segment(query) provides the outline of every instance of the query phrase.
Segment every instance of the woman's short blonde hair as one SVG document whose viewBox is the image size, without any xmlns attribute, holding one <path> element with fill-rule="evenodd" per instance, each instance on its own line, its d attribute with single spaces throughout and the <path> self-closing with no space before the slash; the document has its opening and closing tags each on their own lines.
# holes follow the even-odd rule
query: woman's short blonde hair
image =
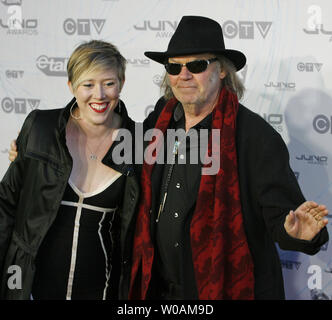
<svg viewBox="0 0 332 320">
<path fill-rule="evenodd" d="M 221 81 L 222 87 L 225 87 L 236 94 L 239 100 L 244 96 L 245 88 L 241 80 L 238 76 L 235 68 L 232 62 L 228 59 L 221 55 L 216 55 L 222 71 L 226 71 L 226 76 Z M 169 84 L 168 77 L 167 73 L 165 73 L 164 77 L 161 83 L 161 90 L 164 97 L 168 100 L 174 97 L 171 87 Z"/>
<path fill-rule="evenodd" d="M 117 72 L 120 83 L 123 83 L 125 79 L 126 59 L 121 54 L 117 48 L 111 43 L 98 40 L 94 40 L 82 43 L 77 47 L 71 55 L 68 62 L 67 67 L 68 80 L 70 81 L 74 90 L 76 89 L 84 75 L 93 72 L 110 69 Z"/>
</svg>

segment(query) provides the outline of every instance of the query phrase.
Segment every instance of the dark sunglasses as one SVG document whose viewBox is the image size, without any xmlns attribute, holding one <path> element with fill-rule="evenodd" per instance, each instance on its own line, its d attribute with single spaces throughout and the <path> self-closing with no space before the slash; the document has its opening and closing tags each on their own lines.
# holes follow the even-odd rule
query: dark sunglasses
<svg viewBox="0 0 332 320">
<path fill-rule="evenodd" d="M 184 64 L 176 63 L 167 63 L 164 65 L 167 72 L 171 75 L 177 75 L 181 72 L 182 68 L 182 66 L 186 66 L 187 69 L 192 73 L 200 73 L 205 71 L 210 63 L 214 62 L 218 60 L 217 58 L 209 58 L 211 59 L 203 60 L 197 60 L 189 62 Z"/>
</svg>

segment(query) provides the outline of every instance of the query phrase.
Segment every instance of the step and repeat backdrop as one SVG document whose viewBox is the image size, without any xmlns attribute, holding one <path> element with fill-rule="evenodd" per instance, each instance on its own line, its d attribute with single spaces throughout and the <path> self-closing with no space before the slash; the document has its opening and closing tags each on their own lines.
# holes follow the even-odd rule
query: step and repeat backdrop
<svg viewBox="0 0 332 320">
<path fill-rule="evenodd" d="M 27 114 L 34 109 L 47 109 L 65 106 L 72 97 L 67 87 L 66 66 L 69 57 L 74 48 L 83 41 L 97 39 L 109 41 L 116 45 L 128 61 L 125 86 L 121 94 L 133 119 L 141 122 L 153 108 L 154 104 L 160 96 L 160 83 L 164 73 L 163 67 L 144 57 L 144 51 L 165 51 L 169 41 L 183 15 L 203 15 L 217 20 L 223 27 L 226 47 L 240 50 L 247 55 L 247 65 L 239 74 L 247 90 L 241 102 L 260 115 L 278 131 L 289 148 L 291 165 L 306 198 L 327 205 L 332 213 L 332 23 L 331 17 L 332 2 L 328 0 L 205 0 L 55 0 L 0 0 L 0 35 L 1 39 L 0 62 L 0 171 L 1 178 L 8 167 L 8 150 L 10 141 L 16 137 Z M 283 272 L 287 299 L 332 299 L 332 246 L 329 242 L 315 257 L 279 249 Z M 332 215 L 328 227 L 332 232 Z"/>
</svg>

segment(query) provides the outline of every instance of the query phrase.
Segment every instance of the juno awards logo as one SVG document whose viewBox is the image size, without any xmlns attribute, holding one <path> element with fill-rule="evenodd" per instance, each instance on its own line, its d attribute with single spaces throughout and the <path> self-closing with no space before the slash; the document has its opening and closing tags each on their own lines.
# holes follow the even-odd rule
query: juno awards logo
<svg viewBox="0 0 332 320">
<path fill-rule="evenodd" d="M 24 17 L 21 6 L 22 2 L 21 0 L 1 0 L 2 4 L 6 6 L 7 15 L 3 18 L 0 18 L 0 30 L 3 29 L 7 31 L 7 35 L 38 35 L 37 27 L 38 29 L 38 20 L 33 18 L 28 17 Z"/>
</svg>

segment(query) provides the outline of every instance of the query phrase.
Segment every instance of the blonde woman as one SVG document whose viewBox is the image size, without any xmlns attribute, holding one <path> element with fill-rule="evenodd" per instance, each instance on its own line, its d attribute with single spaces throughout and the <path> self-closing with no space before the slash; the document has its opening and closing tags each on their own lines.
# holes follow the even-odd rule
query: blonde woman
<svg viewBox="0 0 332 320">
<path fill-rule="evenodd" d="M 25 121 L 17 141 L 19 153 L 16 159 L 9 168 L 0 186 L 0 245 L 1 299 L 98 299 L 117 298 L 121 258 L 118 249 L 120 222 L 120 214 L 125 204 L 128 222 L 132 218 L 138 198 L 138 187 L 132 165 L 116 165 L 112 160 L 111 152 L 118 129 L 122 127 L 131 129 L 134 123 L 128 116 L 124 103 L 119 98 L 125 79 L 126 60 L 112 44 L 101 41 L 90 41 L 77 47 L 68 61 L 68 86 L 74 97 L 65 108 L 49 110 L 36 110 L 30 113 Z M 18 285 L 10 287 L 10 268 L 13 264 L 19 268 L 20 276 Z M 129 204 L 122 201 L 125 187 L 130 191 L 132 200 Z"/>
</svg>

